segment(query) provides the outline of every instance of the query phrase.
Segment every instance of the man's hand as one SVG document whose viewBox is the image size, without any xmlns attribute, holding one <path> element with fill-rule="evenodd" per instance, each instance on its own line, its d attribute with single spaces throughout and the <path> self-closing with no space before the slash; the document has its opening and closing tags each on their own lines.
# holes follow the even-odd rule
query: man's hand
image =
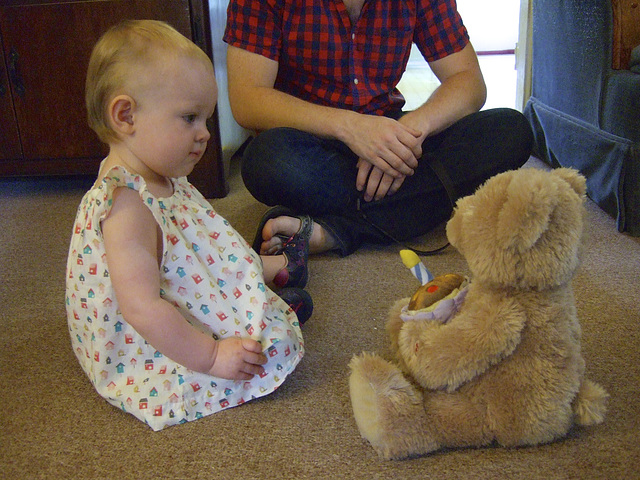
<svg viewBox="0 0 640 480">
<path fill-rule="evenodd" d="M 392 195 L 397 191 L 405 180 L 406 176 L 394 177 L 383 172 L 378 168 L 372 165 L 365 160 L 360 158 L 357 165 L 358 171 L 356 183 L 356 188 L 360 191 L 364 191 L 364 200 L 368 202 L 374 199 L 379 200 L 383 198 L 387 195 Z"/>
<path fill-rule="evenodd" d="M 375 117 L 365 116 L 361 125 L 374 124 L 379 130 L 371 129 L 364 133 L 365 137 L 360 137 L 362 144 L 366 138 L 370 143 L 370 147 L 376 148 L 375 152 L 383 152 L 374 158 L 360 156 L 357 166 L 356 188 L 360 191 L 364 191 L 364 201 L 378 200 L 395 193 L 400 187 L 408 175 L 412 175 L 422 153 L 422 143 L 426 135 L 419 132 L 412 123 L 411 114 L 407 114 L 397 121 L 384 117 Z M 400 167 L 395 169 L 392 162 Z M 354 153 L 356 147 L 350 145 Z M 406 173 L 408 168 L 410 169 L 410 173 Z"/>
<path fill-rule="evenodd" d="M 421 144 L 419 140 L 422 136 L 421 132 L 390 118 L 379 116 L 358 114 L 350 119 L 349 130 L 342 139 L 358 157 L 364 160 L 384 174 L 396 178 L 412 175 L 418 164 L 417 160 L 421 154 Z M 361 182 L 357 183 L 362 187 L 364 174 L 358 174 Z"/>
</svg>

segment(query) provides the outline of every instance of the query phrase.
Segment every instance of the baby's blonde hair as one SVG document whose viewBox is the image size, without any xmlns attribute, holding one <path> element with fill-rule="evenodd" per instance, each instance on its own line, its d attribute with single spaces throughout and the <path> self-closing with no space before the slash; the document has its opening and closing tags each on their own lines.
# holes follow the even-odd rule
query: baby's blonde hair
<svg viewBox="0 0 640 480">
<path fill-rule="evenodd" d="M 85 87 L 85 98 L 89 125 L 103 142 L 108 143 L 117 141 L 118 137 L 108 121 L 107 109 L 110 101 L 127 86 L 131 75 L 140 71 L 133 67 L 140 64 L 148 63 L 159 58 L 159 51 L 162 55 L 172 54 L 200 61 L 213 70 L 211 60 L 200 48 L 168 24 L 160 21 L 150 20 L 126 20 L 110 28 L 95 45 L 90 58 Z"/>
</svg>

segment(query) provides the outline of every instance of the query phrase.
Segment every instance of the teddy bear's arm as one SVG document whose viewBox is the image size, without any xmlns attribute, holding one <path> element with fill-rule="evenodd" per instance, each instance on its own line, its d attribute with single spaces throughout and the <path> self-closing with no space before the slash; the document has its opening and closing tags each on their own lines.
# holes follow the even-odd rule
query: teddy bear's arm
<svg viewBox="0 0 640 480">
<path fill-rule="evenodd" d="M 525 313 L 517 303 L 508 299 L 492 298 L 485 302 L 475 302 L 465 308 L 447 324 L 426 321 L 406 322 L 398 335 L 399 355 L 411 375 L 425 388 L 455 390 L 461 385 L 485 371 L 489 367 L 512 353 L 520 341 L 520 335 L 525 323 Z"/>
<path fill-rule="evenodd" d="M 389 313 L 389 317 L 385 326 L 391 342 L 391 351 L 394 356 L 398 357 L 398 348 L 399 350 L 398 341 L 399 333 L 405 322 L 400 317 L 402 309 L 409 304 L 410 299 L 408 297 L 397 301 L 393 305 L 390 309 Z"/>
</svg>

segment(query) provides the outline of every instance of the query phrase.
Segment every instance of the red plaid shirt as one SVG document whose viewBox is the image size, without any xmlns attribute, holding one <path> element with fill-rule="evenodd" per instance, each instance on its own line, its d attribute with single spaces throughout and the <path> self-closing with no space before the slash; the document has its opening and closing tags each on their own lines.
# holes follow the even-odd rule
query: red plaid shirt
<svg viewBox="0 0 640 480">
<path fill-rule="evenodd" d="M 405 100 L 396 88 L 406 67 L 413 41 L 428 61 L 440 59 L 465 47 L 468 42 L 468 34 L 455 8 L 455 0 L 366 0 L 357 24 L 352 27 L 346 8 L 341 0 L 230 0 L 224 42 L 277 61 L 279 65 L 275 88 L 300 98 L 318 104 L 354 110 L 362 113 L 383 114 L 401 110 Z"/>
</svg>

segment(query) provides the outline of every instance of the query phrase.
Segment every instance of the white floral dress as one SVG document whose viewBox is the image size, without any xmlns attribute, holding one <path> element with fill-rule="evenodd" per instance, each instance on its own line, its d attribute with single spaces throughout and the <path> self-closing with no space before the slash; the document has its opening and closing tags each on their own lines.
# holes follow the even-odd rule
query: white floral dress
<svg viewBox="0 0 640 480">
<path fill-rule="evenodd" d="M 173 179 L 174 193 L 170 198 L 156 198 L 149 192 L 143 179 L 130 174 L 121 167 L 114 167 L 86 193 L 78 209 L 68 257 L 66 284 L 66 308 L 72 345 L 79 362 L 100 395 L 112 404 L 144 421 L 154 430 L 196 419 L 273 392 L 295 368 L 304 354 L 304 344 L 296 315 L 287 304 L 264 284 L 261 260 L 240 235 L 211 206 L 185 178 Z M 109 275 L 100 223 L 110 212 L 113 192 L 118 186 L 137 190 L 142 200 L 152 212 L 164 235 L 160 295 L 175 306 L 192 325 L 218 339 L 233 336 L 250 337 L 260 342 L 268 359 L 264 374 L 249 381 L 231 381 L 192 371 L 174 362 L 152 347 L 126 321 L 120 313 Z"/>
</svg>

